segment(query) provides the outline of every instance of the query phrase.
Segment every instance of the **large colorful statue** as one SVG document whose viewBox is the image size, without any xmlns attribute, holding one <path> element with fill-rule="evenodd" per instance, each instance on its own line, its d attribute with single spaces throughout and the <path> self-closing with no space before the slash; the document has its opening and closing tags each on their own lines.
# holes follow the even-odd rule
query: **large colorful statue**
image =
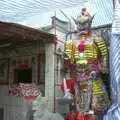
<svg viewBox="0 0 120 120">
<path fill-rule="evenodd" d="M 106 41 L 99 37 L 93 34 L 90 27 L 91 27 L 91 25 L 93 17 L 88 13 L 86 8 L 83 8 L 80 14 L 75 21 L 75 18 L 74 20 L 77 26 L 77 30 L 79 37 L 79 39 L 77 40 L 67 40 L 65 46 L 65 53 L 67 57 L 67 63 L 69 60 L 69 66 L 67 66 L 70 71 L 72 79 L 74 79 L 74 100 L 76 107 L 76 111 L 80 112 L 85 114 L 92 110 L 94 113 L 99 114 L 103 113 L 106 111 L 110 104 L 106 90 L 104 85 L 101 79 L 100 73 L 103 72 L 103 73 L 108 72 L 107 69 L 108 47 L 107 49 Z"/>
</svg>

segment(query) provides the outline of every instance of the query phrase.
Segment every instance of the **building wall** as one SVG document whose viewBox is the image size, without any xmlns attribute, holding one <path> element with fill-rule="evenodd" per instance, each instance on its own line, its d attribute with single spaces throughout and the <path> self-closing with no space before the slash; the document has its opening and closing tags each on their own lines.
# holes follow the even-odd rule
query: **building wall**
<svg viewBox="0 0 120 120">
<path fill-rule="evenodd" d="M 0 108 L 3 108 L 4 112 L 4 120 L 18 120 L 22 119 L 23 120 L 27 120 L 26 117 L 27 119 L 27 114 L 30 108 L 30 104 L 26 101 L 23 99 L 19 97 L 11 96 L 9 94 L 9 89 L 7 85 L 1 86 L 0 84 L 0 97 L 1 95 L 0 104 Z"/>
<path fill-rule="evenodd" d="M 54 95 L 54 46 L 51 45 L 53 44 L 48 44 L 46 50 L 45 49 L 43 44 L 40 48 L 40 49 L 35 45 L 24 46 L 20 46 L 11 50 L 11 49 L 6 50 L 8 51 L 0 52 L 0 64 L 2 59 L 6 64 L 4 69 L 5 77 L 1 77 L 0 75 L 0 81 L 7 79 L 6 81 L 11 83 L 12 85 L 13 79 L 13 69 L 17 67 L 18 64 L 25 61 L 26 60 L 28 60 L 28 64 L 33 68 L 32 80 L 35 84 L 37 80 L 37 59 L 39 51 L 42 53 L 46 51 L 46 58 L 50 58 L 48 59 L 46 59 L 46 63 L 44 67 L 44 70 L 46 66 L 46 68 L 45 87 L 44 85 L 39 85 L 41 91 L 42 89 L 45 93 L 45 96 L 41 98 L 49 99 L 48 100 L 48 109 L 51 111 L 53 111 L 54 103 L 54 99 L 53 101 Z M 0 83 L 0 97 L 1 95 L 0 104 L 0 108 L 3 108 L 4 110 L 4 120 L 27 120 L 28 112 L 31 106 L 30 106 L 29 102 L 19 97 L 11 96 L 9 94 L 9 84 L 6 84 L 4 85 Z M 32 59 L 33 57 L 35 58 L 34 63 L 32 63 Z M 9 61 L 9 65 L 8 67 L 8 63 Z M 42 71 L 43 69 L 39 70 Z M 44 86 L 46 89 L 45 91 Z M 41 66 L 39 67 L 42 68 Z M 44 64 L 40 64 L 42 65 Z M 9 68 L 9 72 L 8 70 Z M 8 80 L 9 78 L 9 82 Z"/>
<path fill-rule="evenodd" d="M 11 84 L 14 83 L 14 69 L 19 68 L 20 65 L 24 64 L 28 65 L 28 67 L 32 68 L 32 82 L 34 83 L 38 83 L 37 78 L 38 80 L 38 71 L 37 73 L 38 67 L 37 68 L 38 64 L 38 58 L 39 52 L 40 54 L 40 60 L 42 57 L 43 54 L 44 56 L 45 50 L 44 45 L 41 45 L 40 50 L 40 53 L 38 48 L 38 47 L 35 43 L 34 45 L 27 45 L 19 46 L 15 48 L 12 49 L 8 48 L 8 50 L 4 52 L 5 51 L 1 52 L 0 57 L 0 66 L 3 62 L 5 64 L 3 69 L 4 73 L 4 76 L 3 74 L 2 76 L 0 72 L 0 81 L 2 84 L 2 81 L 7 81 L 4 83 L 9 84 L 7 83 Z M 45 62 L 44 64 L 45 61 L 41 60 L 40 65 L 40 71 L 41 73 L 39 74 L 43 74 L 45 71 L 44 72 L 45 66 L 44 67 Z M 40 75 L 41 83 L 44 83 L 44 75 Z"/>
</svg>

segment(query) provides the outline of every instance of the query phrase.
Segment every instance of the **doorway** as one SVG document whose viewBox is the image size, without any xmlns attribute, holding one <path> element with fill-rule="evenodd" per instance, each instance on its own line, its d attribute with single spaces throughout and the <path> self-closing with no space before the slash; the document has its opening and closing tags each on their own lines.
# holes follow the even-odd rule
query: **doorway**
<svg viewBox="0 0 120 120">
<path fill-rule="evenodd" d="M 19 68 L 17 69 L 15 69 L 14 72 L 14 82 L 18 84 L 19 83 L 32 83 L 32 68 L 21 69 Z"/>
</svg>

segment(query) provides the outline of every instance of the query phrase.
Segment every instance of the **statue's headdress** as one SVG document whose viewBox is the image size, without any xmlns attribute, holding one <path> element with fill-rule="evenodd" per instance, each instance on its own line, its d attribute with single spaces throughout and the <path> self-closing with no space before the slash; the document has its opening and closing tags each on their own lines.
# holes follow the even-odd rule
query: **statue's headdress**
<svg viewBox="0 0 120 120">
<path fill-rule="evenodd" d="M 81 11 L 79 16 L 77 16 L 77 19 L 75 19 L 73 18 L 74 21 L 77 26 L 77 30 L 81 32 L 84 31 L 82 32 L 87 31 L 91 28 L 92 21 L 94 17 L 95 16 L 91 16 L 89 12 L 88 12 L 86 8 L 83 8 Z"/>
</svg>

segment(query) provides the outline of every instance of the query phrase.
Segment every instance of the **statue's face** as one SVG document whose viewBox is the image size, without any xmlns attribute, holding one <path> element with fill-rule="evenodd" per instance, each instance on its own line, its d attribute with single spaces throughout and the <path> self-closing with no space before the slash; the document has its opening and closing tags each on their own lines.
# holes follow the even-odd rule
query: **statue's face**
<svg viewBox="0 0 120 120">
<path fill-rule="evenodd" d="M 81 23 L 83 24 L 77 23 L 77 29 L 80 33 L 85 34 L 89 32 L 89 23 Z"/>
</svg>

